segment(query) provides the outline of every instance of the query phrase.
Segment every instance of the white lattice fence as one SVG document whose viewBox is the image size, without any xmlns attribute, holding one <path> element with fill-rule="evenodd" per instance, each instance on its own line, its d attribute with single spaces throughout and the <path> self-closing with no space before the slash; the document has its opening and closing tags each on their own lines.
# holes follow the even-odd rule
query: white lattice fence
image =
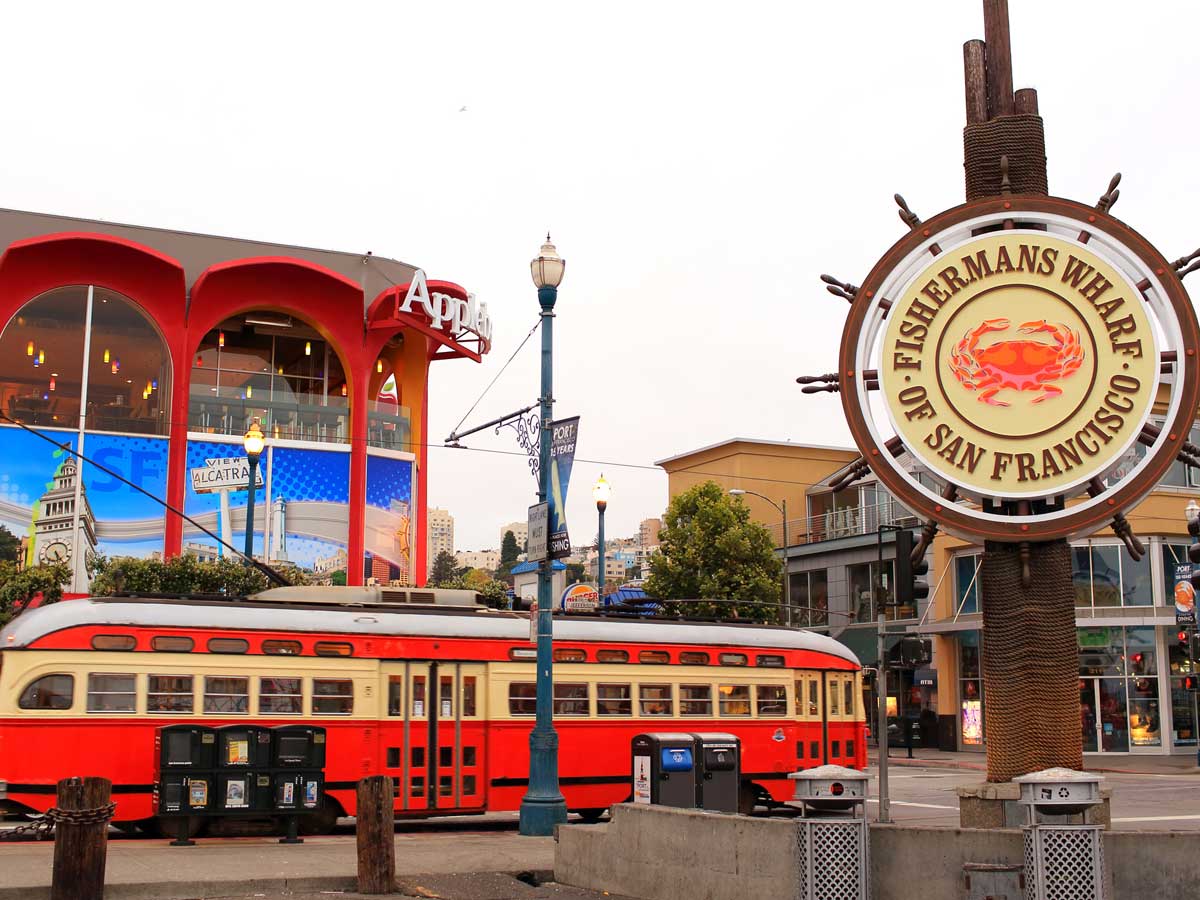
<svg viewBox="0 0 1200 900">
<path fill-rule="evenodd" d="M 862 820 L 842 821 L 816 818 L 798 820 L 798 851 L 802 900 L 869 900 L 869 847 L 867 826 Z"/>
<path fill-rule="evenodd" d="M 1094 826 L 1062 826 L 1040 825 L 1024 829 L 1024 852 L 1026 871 L 1026 900 L 1101 900 L 1105 899 L 1102 829 Z"/>
</svg>

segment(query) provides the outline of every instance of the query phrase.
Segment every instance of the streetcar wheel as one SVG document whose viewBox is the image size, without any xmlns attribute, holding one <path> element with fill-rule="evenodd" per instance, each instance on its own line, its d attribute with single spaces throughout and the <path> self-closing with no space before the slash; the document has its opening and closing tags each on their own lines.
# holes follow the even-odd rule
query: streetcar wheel
<svg viewBox="0 0 1200 900">
<path fill-rule="evenodd" d="M 575 810 L 585 824 L 594 824 L 600 821 L 600 820 L 607 811 L 607 808 L 587 808 L 585 809 Z"/>
<path fill-rule="evenodd" d="M 327 802 L 322 808 L 315 812 L 301 816 L 298 822 L 298 832 L 306 836 L 331 834 L 336 826 L 340 811 Z"/>
<path fill-rule="evenodd" d="M 742 815 L 751 815 L 755 807 L 757 800 L 757 791 L 752 783 L 742 783 L 739 788 L 738 799 L 738 813 Z"/>
</svg>

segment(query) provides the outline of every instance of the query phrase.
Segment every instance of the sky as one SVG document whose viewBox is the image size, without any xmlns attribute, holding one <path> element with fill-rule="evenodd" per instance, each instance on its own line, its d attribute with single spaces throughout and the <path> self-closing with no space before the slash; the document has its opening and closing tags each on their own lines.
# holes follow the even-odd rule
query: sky
<svg viewBox="0 0 1200 900">
<path fill-rule="evenodd" d="M 898 190 L 923 218 L 962 202 L 962 42 L 982 35 L 981 4 L 972 0 L 838 3 L 512 3 L 26 3 L 6 8 L 4 148 L 0 168 L 0 206 L 381 255 L 404 260 L 477 293 L 494 321 L 493 350 L 483 363 L 439 361 L 430 375 L 429 502 L 453 512 L 459 549 L 493 548 L 501 523 L 523 519 L 536 487 L 510 431 L 472 436 L 466 452 L 439 447 L 538 319 L 528 264 L 549 229 L 567 265 L 555 322 L 555 416 L 581 416 L 578 451 L 567 507 L 574 542 L 589 542 L 597 528 L 590 488 L 602 471 L 612 486 L 605 531 L 624 536 L 667 506 L 667 478 L 653 461 L 737 436 L 849 446 L 850 440 L 836 395 L 801 396 L 796 375 L 832 371 L 847 305 L 823 291 L 821 272 L 857 283 L 904 230 L 891 198 Z M 1200 187 L 1192 100 L 1200 80 L 1200 4 L 1164 0 L 1136 6 L 1107 0 L 1010 0 L 1015 87 L 1036 87 L 1046 127 L 1051 193 L 1092 203 L 1117 170 L 1125 174 L 1115 212 L 1174 259 L 1200 244 L 1194 206 Z M 540 369 L 535 335 L 469 417 L 464 428 L 536 402 Z"/>
</svg>

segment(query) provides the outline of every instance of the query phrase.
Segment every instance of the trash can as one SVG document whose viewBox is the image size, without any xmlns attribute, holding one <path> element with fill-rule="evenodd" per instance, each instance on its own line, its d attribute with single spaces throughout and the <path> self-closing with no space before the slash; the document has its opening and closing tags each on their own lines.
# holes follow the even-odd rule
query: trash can
<svg viewBox="0 0 1200 900">
<path fill-rule="evenodd" d="M 655 804 L 683 808 L 697 808 L 697 793 L 696 740 L 690 733 L 643 733 L 635 736 L 631 741 L 634 803 Z"/>
<path fill-rule="evenodd" d="M 1020 786 L 1019 804 L 1026 807 L 1028 819 L 1023 827 L 1026 891 L 1028 900 L 1051 900 L 1062 896 L 1079 900 L 1105 900 L 1107 882 L 1103 852 L 1103 825 L 1086 825 L 1085 816 L 1087 809 L 1103 802 L 1100 789 L 1102 776 L 1063 768 L 1052 768 L 1014 778 L 1013 782 Z M 1078 823 L 1070 822 L 1077 815 Z"/>
<path fill-rule="evenodd" d="M 823 900 L 834 897 L 850 900 L 868 900 L 870 893 L 869 829 L 865 814 L 868 779 L 867 773 L 835 765 L 825 765 L 788 775 L 796 782 L 794 799 L 801 802 L 802 817 L 798 821 L 800 880 L 802 900 Z"/>
<path fill-rule="evenodd" d="M 727 733 L 694 733 L 697 789 L 696 806 L 703 809 L 737 814 L 740 786 L 740 742 L 737 736 Z"/>
</svg>

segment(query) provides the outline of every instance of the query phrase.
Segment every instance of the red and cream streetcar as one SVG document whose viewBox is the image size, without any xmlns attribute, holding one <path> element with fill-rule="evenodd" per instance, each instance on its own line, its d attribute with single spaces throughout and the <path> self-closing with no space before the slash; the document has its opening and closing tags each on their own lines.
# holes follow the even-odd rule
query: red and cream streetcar
<svg viewBox="0 0 1200 900">
<path fill-rule="evenodd" d="M 356 780 L 381 773 L 392 777 L 398 818 L 517 810 L 528 783 L 529 736 L 535 709 L 534 651 L 526 615 L 479 606 L 472 592 L 364 587 L 272 589 L 243 600 L 102 598 L 68 601 L 29 611 L 0 630 L 0 806 L 39 813 L 53 804 L 56 781 L 75 774 L 111 778 L 119 823 L 154 824 L 155 731 L 168 723 L 319 724 L 327 730 L 326 803 L 306 824 L 309 831 L 328 830 L 340 815 L 354 815 Z M 560 738 L 560 784 L 569 809 L 590 818 L 630 796 L 630 741 L 640 731 L 729 731 L 742 739 L 742 804 L 790 798 L 789 772 L 829 762 L 863 769 L 866 759 L 860 664 L 849 649 L 827 636 L 773 626 L 570 615 L 555 619 L 554 721 Z"/>
</svg>

